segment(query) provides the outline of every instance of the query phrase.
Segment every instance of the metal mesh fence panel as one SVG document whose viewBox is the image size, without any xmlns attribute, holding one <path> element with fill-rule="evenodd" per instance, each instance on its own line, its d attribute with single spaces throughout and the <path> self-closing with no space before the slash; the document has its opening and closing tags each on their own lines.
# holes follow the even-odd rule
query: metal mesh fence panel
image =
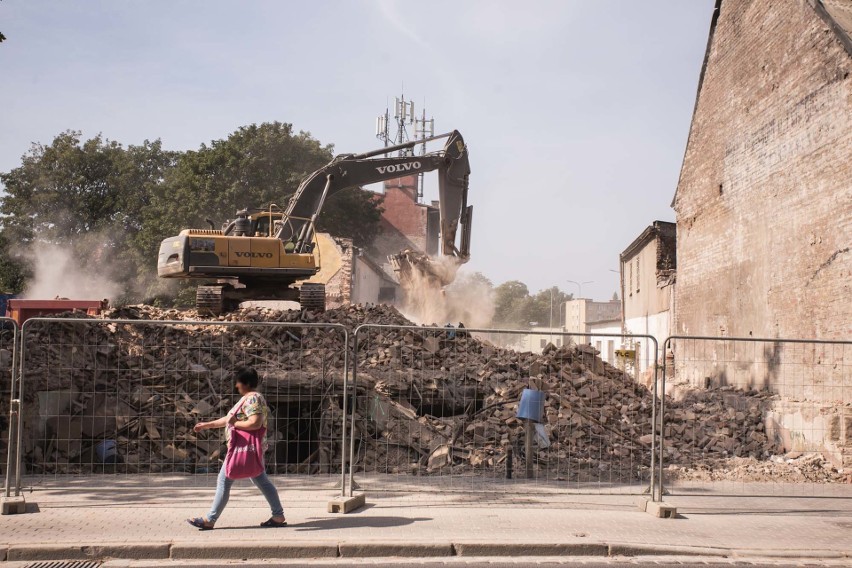
<svg viewBox="0 0 852 568">
<path fill-rule="evenodd" d="M 356 483 L 365 490 L 432 491 L 436 489 L 489 492 L 504 487 L 508 491 L 541 491 L 544 486 L 553 490 L 595 493 L 641 493 L 649 488 L 651 477 L 654 361 L 638 362 L 634 350 L 618 350 L 631 355 L 609 364 L 585 334 L 400 326 L 363 325 L 354 332 L 353 378 L 355 399 L 352 427 L 352 473 Z M 542 400 L 540 420 L 528 420 L 529 412 L 525 397 Z M 622 346 L 635 339 L 609 335 L 600 339 Z M 650 368 L 646 376 L 637 375 L 638 368 Z"/>
<path fill-rule="evenodd" d="M 0 318 L 0 475 L 5 479 L 4 490 L 4 495 L 8 496 L 12 481 L 9 471 L 14 471 L 14 466 L 16 433 L 15 429 L 17 413 L 16 399 L 17 401 L 14 367 L 18 333 L 18 326 L 14 320 L 7 318 Z"/>
<path fill-rule="evenodd" d="M 852 495 L 852 342 L 737 338 L 672 337 L 665 342 L 665 350 L 671 354 L 662 374 L 666 394 L 663 411 L 663 440 L 661 446 L 661 482 L 669 492 L 730 493 L 760 495 Z"/>
<path fill-rule="evenodd" d="M 62 318 L 29 319 L 22 328 L 21 377 L 24 484 L 31 486 L 74 486 L 72 476 L 97 476 L 96 484 L 125 483 L 164 486 L 213 485 L 226 452 L 223 430 L 193 431 L 194 424 L 224 416 L 240 398 L 235 389 L 234 370 L 244 366 L 254 367 L 262 378 L 258 390 L 268 402 L 267 473 L 274 474 L 342 476 L 344 391 L 347 333 L 343 326 L 264 322 L 109 320 Z"/>
</svg>

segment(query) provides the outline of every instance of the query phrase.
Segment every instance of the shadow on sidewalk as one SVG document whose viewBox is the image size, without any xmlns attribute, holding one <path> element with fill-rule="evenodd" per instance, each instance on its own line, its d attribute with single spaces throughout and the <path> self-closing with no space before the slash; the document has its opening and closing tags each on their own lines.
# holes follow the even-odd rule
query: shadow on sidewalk
<svg viewBox="0 0 852 568">
<path fill-rule="evenodd" d="M 347 529 L 358 528 L 387 528 L 404 526 L 419 522 L 423 522 L 432 521 L 432 518 L 419 517 L 400 517 L 394 516 L 372 517 L 345 516 L 341 517 L 316 519 L 290 526 L 296 531 L 301 532 L 309 532 L 325 530 Z"/>
</svg>

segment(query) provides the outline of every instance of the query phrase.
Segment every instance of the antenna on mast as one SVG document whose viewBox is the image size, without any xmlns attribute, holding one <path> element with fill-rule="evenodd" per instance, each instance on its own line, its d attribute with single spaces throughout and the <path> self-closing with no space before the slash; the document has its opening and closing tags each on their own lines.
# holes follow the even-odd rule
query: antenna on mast
<svg viewBox="0 0 852 568">
<path fill-rule="evenodd" d="M 421 155 L 425 155 L 426 151 L 426 139 L 434 136 L 434 117 L 426 120 L 425 99 L 424 99 L 422 118 L 415 119 L 415 140 L 422 140 L 421 149 Z M 424 195 L 424 175 L 422 172 L 418 174 L 417 201 L 422 202 Z"/>
<path fill-rule="evenodd" d="M 435 135 L 434 118 L 426 119 L 425 98 L 421 116 L 417 118 L 413 100 L 406 100 L 403 92 L 399 97 L 395 97 L 394 111 L 392 121 L 390 110 L 386 107 L 385 113 L 376 118 L 376 137 L 383 142 L 385 147 L 407 143 L 411 141 L 409 131 L 413 124 L 413 140 L 422 142 L 420 146 L 420 155 L 424 155 L 426 151 L 426 140 Z M 416 198 L 418 203 L 422 202 L 424 193 L 423 189 L 424 181 L 424 173 L 418 173 Z M 414 147 L 398 150 L 398 156 L 411 156 L 415 155 Z M 390 125 L 393 120 L 393 127 Z M 396 131 L 391 135 L 392 130 Z"/>
</svg>

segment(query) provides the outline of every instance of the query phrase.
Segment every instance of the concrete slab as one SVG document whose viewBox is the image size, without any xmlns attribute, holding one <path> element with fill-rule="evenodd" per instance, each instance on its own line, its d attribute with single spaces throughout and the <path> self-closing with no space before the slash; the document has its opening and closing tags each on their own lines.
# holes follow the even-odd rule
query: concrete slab
<svg viewBox="0 0 852 568">
<path fill-rule="evenodd" d="M 211 543 L 191 542 L 172 543 L 170 559 L 174 560 L 193 559 L 209 559 L 230 560 L 272 558 L 338 558 L 338 546 L 336 541 L 295 541 L 273 542 L 249 542 Z M 274 529 L 283 531 L 285 529 Z"/>
<path fill-rule="evenodd" d="M 337 499 L 329 501 L 328 506 L 328 513 L 341 513 L 345 514 L 356 510 L 362 507 L 366 504 L 366 497 L 364 493 L 350 497 L 341 497 Z"/>
<path fill-rule="evenodd" d="M 22 495 L 15 497 L 2 497 L 2 515 L 23 514 L 27 512 L 27 507 L 25 499 Z"/>
<path fill-rule="evenodd" d="M 677 508 L 669 503 L 664 503 L 660 501 L 655 501 L 645 498 L 641 498 L 636 502 L 640 511 L 645 512 L 657 518 L 677 518 Z"/>
<path fill-rule="evenodd" d="M 448 542 L 444 543 L 421 543 L 401 542 L 397 543 L 387 542 L 340 542 L 339 547 L 340 557 L 362 558 L 375 557 L 414 557 L 418 558 L 431 557 L 444 557 L 453 556 L 455 552 L 452 544 Z"/>
</svg>

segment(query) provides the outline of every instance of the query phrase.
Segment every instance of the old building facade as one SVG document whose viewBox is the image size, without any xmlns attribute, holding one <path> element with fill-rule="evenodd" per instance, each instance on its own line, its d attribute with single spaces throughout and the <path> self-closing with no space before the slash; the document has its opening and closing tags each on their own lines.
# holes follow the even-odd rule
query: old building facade
<svg viewBox="0 0 852 568">
<path fill-rule="evenodd" d="M 766 0 L 725 0 L 717 2 L 685 156 L 673 205 L 677 216 L 679 269 L 678 273 L 676 330 L 678 334 L 771 337 L 848 338 L 852 335 L 852 82 L 852 46 L 848 34 L 852 4 L 847 0 L 794 0 L 776 3 Z"/>
<path fill-rule="evenodd" d="M 625 347 L 637 350 L 636 358 L 641 371 L 652 368 L 655 362 L 662 362 L 664 355 L 664 341 L 671 333 L 674 310 L 674 292 L 677 266 L 676 243 L 676 227 L 673 222 L 655 221 L 642 232 L 619 256 L 622 287 L 623 317 L 623 330 L 628 339 Z M 646 338 L 629 338 L 637 335 L 653 336 L 656 340 L 656 346 Z"/>
<path fill-rule="evenodd" d="M 692 386 L 724 386 L 768 390 L 778 395 L 767 414 L 767 428 L 786 451 L 820 451 L 839 466 L 852 466 L 852 418 L 847 411 L 849 349 L 812 343 L 794 344 L 777 340 L 788 338 L 839 340 L 852 338 L 852 104 L 852 0 L 717 0 L 685 155 L 673 205 L 677 218 L 677 270 L 675 335 L 738 337 L 746 340 L 677 340 L 673 343 L 675 382 Z M 752 342 L 748 338 L 769 338 L 769 342 Z"/>
</svg>

